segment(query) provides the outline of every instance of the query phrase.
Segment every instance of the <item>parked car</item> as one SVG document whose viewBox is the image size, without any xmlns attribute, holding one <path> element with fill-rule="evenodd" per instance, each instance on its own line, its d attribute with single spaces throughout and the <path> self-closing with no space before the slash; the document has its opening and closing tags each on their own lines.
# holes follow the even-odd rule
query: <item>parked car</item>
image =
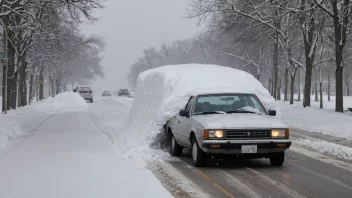
<svg viewBox="0 0 352 198">
<path fill-rule="evenodd" d="M 109 91 L 104 91 L 102 94 L 102 96 L 112 96 L 111 92 Z"/>
<path fill-rule="evenodd" d="M 77 88 L 73 91 L 79 93 L 84 99 L 90 101 L 92 104 L 93 102 L 93 92 L 91 88 L 86 86 L 87 87 L 75 87 Z"/>
<path fill-rule="evenodd" d="M 130 94 L 128 90 L 129 89 L 121 89 L 120 91 L 119 89 L 118 96 L 129 96 Z"/>
<path fill-rule="evenodd" d="M 184 148 L 190 148 L 193 162 L 195 166 L 204 166 L 209 155 L 217 155 L 217 154 L 251 158 L 269 158 L 272 166 L 281 166 L 284 162 L 285 152 L 291 145 L 289 138 L 289 130 L 287 125 L 275 117 L 277 112 L 274 110 L 266 110 L 262 103 L 255 94 L 225 93 L 221 94 L 207 94 L 197 95 L 190 98 L 188 103 L 184 109 L 180 111 L 178 115 L 170 119 L 165 126 L 171 141 L 171 154 L 174 156 L 180 156 Z"/>
</svg>

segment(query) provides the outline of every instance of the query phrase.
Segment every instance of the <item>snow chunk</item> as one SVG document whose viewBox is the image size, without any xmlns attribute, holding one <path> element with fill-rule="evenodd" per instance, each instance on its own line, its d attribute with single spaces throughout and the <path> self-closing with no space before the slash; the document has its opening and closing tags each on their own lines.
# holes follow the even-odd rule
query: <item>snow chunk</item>
<svg viewBox="0 0 352 198">
<path fill-rule="evenodd" d="M 50 117 L 58 113 L 64 109 L 87 108 L 87 104 L 81 96 L 76 93 L 70 92 L 65 92 L 67 93 L 62 93 L 53 98 L 49 98 L 42 101 L 36 102 L 30 105 L 13 110 L 8 111 L 8 114 L 0 114 L 0 148 L 6 147 L 10 142 L 15 140 L 22 136 L 27 134 L 34 130 L 37 126 Z"/>
<path fill-rule="evenodd" d="M 119 147 L 125 151 L 126 156 L 137 160 L 143 158 L 147 161 L 153 152 L 150 148 L 151 144 L 162 130 L 163 125 L 185 107 L 190 97 L 202 93 L 212 94 L 213 93 L 253 93 L 257 95 L 267 109 L 273 109 L 277 110 L 277 114 L 281 115 L 274 99 L 258 80 L 248 73 L 243 71 L 227 67 L 212 65 L 187 64 L 185 65 L 175 65 L 165 66 L 143 72 L 138 77 L 132 109 L 125 123 L 116 136 L 116 141 Z"/>
</svg>

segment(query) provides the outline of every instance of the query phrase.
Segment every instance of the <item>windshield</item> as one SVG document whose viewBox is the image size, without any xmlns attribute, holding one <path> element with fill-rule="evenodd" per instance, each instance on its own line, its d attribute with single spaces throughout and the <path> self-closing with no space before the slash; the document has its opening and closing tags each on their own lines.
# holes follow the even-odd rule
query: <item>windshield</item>
<svg viewBox="0 0 352 198">
<path fill-rule="evenodd" d="M 215 113 L 249 113 L 266 114 L 266 111 L 262 104 L 256 96 L 252 94 L 220 94 L 218 95 L 208 95 L 198 96 L 195 105 L 193 115 L 197 115 Z"/>
</svg>

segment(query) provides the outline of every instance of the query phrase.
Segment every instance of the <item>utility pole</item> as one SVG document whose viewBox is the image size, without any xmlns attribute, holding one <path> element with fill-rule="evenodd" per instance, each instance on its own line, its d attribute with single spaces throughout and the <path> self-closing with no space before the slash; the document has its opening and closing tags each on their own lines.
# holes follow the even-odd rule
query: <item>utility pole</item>
<svg viewBox="0 0 352 198">
<path fill-rule="evenodd" d="M 7 32 L 5 27 L 5 23 L 4 19 L 2 20 L 4 35 L 4 39 L 3 43 L 4 47 L 3 46 L 4 54 L 2 57 L 2 62 L 1 60 L 3 67 L 3 75 L 2 92 L 2 112 L 5 114 L 7 114 L 7 75 L 8 71 L 7 70 L 8 66 L 7 43 Z"/>
</svg>

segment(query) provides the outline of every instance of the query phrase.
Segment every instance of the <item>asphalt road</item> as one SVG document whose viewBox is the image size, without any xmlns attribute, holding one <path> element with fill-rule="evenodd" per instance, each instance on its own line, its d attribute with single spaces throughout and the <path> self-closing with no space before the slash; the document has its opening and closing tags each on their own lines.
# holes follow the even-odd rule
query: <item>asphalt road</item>
<svg viewBox="0 0 352 198">
<path fill-rule="evenodd" d="M 272 167 L 267 159 L 246 160 L 242 159 L 210 159 L 206 167 L 200 168 L 193 167 L 192 161 L 188 153 L 184 153 L 184 156 L 178 158 L 181 160 L 172 160 L 169 163 L 190 180 L 197 184 L 197 186 L 212 197 L 284 197 L 352 197 L 352 172 L 293 151 L 288 151 L 286 154 L 285 164 L 281 167 Z"/>
</svg>

